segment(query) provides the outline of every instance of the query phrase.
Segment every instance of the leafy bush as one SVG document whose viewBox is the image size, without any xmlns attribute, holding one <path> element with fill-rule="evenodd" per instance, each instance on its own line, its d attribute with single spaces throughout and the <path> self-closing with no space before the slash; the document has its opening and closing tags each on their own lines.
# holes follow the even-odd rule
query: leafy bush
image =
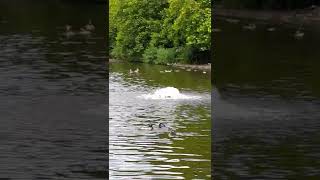
<svg viewBox="0 0 320 180">
<path fill-rule="evenodd" d="M 187 64 L 191 63 L 191 61 L 193 57 L 193 51 L 194 51 L 192 47 L 188 46 L 184 47 L 181 47 L 177 49 L 177 58 L 178 62 Z"/>
<path fill-rule="evenodd" d="M 143 62 L 147 63 L 151 63 L 151 64 L 155 63 L 155 62 L 157 58 L 157 53 L 158 49 L 156 47 L 152 46 L 149 47 L 144 51 L 143 56 Z"/>
<path fill-rule="evenodd" d="M 176 52 L 174 48 L 159 48 L 157 51 L 156 57 L 156 62 L 154 63 L 158 64 L 161 64 L 174 63 L 175 61 Z"/>
</svg>

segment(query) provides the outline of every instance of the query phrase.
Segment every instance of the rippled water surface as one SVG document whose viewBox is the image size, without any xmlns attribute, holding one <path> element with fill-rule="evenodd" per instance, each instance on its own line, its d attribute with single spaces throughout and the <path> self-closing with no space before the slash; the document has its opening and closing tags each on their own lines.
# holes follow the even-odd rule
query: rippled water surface
<svg viewBox="0 0 320 180">
<path fill-rule="evenodd" d="M 167 67 L 136 64 L 116 63 L 110 64 L 109 91 L 109 100 L 110 104 L 109 109 L 109 121 L 110 131 L 109 135 L 110 161 L 110 179 L 210 179 L 211 167 L 211 115 L 210 74 L 204 74 L 201 72 L 189 72 L 185 70 L 180 70 L 180 72 L 159 73 L 169 68 Z M 158 99 L 142 98 L 147 94 L 151 94 L 158 89 L 165 87 L 173 87 L 178 88 L 183 95 L 190 96 L 196 96 L 201 98 L 181 99 Z M 176 130 L 176 135 L 171 135 L 167 129 L 163 130 L 156 127 L 152 130 L 148 127 L 148 124 L 158 124 L 162 122 Z M 129 74 L 129 68 L 134 69 L 139 68 L 139 74 Z"/>
<path fill-rule="evenodd" d="M 216 52 L 214 71 L 213 112 L 213 139 L 214 179 L 320 179 L 320 164 L 318 160 L 320 156 L 320 110 L 320 102 L 319 65 L 320 52 L 317 47 L 320 39 L 320 32 L 318 27 L 305 27 L 305 37 L 297 41 L 293 36 L 297 27 L 280 27 L 273 25 L 258 23 L 256 31 L 244 31 L 241 26 L 250 22 L 243 19 L 241 24 L 229 24 L 222 20 L 218 20 L 216 24 L 222 31 L 215 34 Z M 266 29 L 271 26 L 276 26 L 276 31 L 270 33 Z"/>
<path fill-rule="evenodd" d="M 17 179 L 106 179 L 106 144 L 107 80 L 106 65 L 105 20 L 104 16 L 105 4 L 87 3 L 70 3 L 66 1 L 45 1 L 30 0 L 26 1 L 0 1 L 0 116 L 1 120 L 0 133 L 0 178 Z M 64 25 L 71 24 L 76 32 L 81 27 L 88 23 L 90 18 L 97 29 L 91 36 L 86 37 L 78 34 L 68 38 L 64 36 Z"/>
</svg>

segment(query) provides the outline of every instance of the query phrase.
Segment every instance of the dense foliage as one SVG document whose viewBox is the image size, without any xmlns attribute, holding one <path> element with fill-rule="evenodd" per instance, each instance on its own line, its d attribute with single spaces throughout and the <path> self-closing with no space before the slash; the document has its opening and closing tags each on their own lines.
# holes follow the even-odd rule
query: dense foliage
<svg viewBox="0 0 320 180">
<path fill-rule="evenodd" d="M 296 9 L 308 7 L 312 5 L 320 5 L 320 0 L 217 0 L 217 3 L 222 3 L 225 7 L 238 8 L 243 8 L 262 9 Z"/>
<path fill-rule="evenodd" d="M 210 59 L 211 33 L 211 0 L 110 0 L 110 10 L 109 31 L 111 56 L 118 59 L 122 59 L 134 61 L 143 61 L 149 63 L 162 64 L 178 62 L 208 62 Z"/>
</svg>

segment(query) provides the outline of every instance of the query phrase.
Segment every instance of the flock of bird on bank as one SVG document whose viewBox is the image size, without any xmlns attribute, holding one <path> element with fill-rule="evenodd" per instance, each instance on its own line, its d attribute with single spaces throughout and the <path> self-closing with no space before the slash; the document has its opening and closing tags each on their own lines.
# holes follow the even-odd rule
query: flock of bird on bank
<svg viewBox="0 0 320 180">
<path fill-rule="evenodd" d="M 81 27 L 79 32 L 77 33 L 73 31 L 72 30 L 72 26 L 67 24 L 65 27 L 65 31 L 64 34 L 66 37 L 70 37 L 75 35 L 77 34 L 84 35 L 89 36 L 87 35 L 93 34 L 91 33 L 95 30 L 95 26 L 92 23 L 90 19 L 88 23 L 89 24 L 87 24 L 83 27 Z"/>
<path fill-rule="evenodd" d="M 301 39 L 303 38 L 305 34 L 302 30 L 302 24 L 301 24 L 298 29 L 297 29 L 293 35 L 296 39 Z M 241 27 L 245 30 L 253 31 L 256 30 L 257 27 L 256 24 L 252 23 L 248 24 L 247 24 Z M 232 19 L 230 18 L 225 20 L 229 23 L 236 24 L 240 22 L 240 20 L 236 19 Z M 272 32 L 276 31 L 276 27 L 268 27 L 266 30 L 270 32 Z M 214 32 L 221 32 L 222 30 L 218 28 L 214 28 L 213 31 Z"/>
<path fill-rule="evenodd" d="M 136 70 L 129 69 L 129 74 L 133 74 L 131 75 L 135 74 L 139 74 L 139 68 L 135 69 Z M 172 69 L 168 70 L 160 71 L 160 73 L 169 73 L 173 72 L 173 70 Z M 185 70 L 189 72 L 193 70 L 190 68 Z M 177 69 L 175 70 L 174 71 L 174 72 L 178 72 L 177 73 L 181 71 Z M 195 72 L 199 71 L 197 69 L 193 69 L 194 73 Z M 207 74 L 207 72 L 206 71 L 202 71 L 203 74 Z"/>
</svg>

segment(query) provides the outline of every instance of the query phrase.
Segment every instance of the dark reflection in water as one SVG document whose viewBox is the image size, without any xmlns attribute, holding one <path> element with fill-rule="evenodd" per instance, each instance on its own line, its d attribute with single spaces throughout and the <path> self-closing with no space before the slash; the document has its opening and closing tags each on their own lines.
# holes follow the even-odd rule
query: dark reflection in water
<svg viewBox="0 0 320 180">
<path fill-rule="evenodd" d="M 45 1 L 0 1 L 0 115 L 1 119 L 0 134 L 1 151 L 0 160 L 0 178 L 23 179 L 105 179 L 107 175 L 106 170 L 106 136 L 107 86 L 105 29 L 106 25 L 105 16 L 105 4 L 85 3 L 66 3 L 58 1 Z M 73 26 L 73 31 L 78 32 L 81 27 L 88 23 L 90 18 L 97 28 L 89 37 L 78 34 L 71 37 L 66 37 L 64 27 L 67 23 Z"/>
<path fill-rule="evenodd" d="M 216 23 L 217 27 L 221 28 L 222 32 L 215 34 L 216 51 L 214 71 L 213 111 L 213 129 L 214 139 L 213 143 L 214 175 L 215 179 L 320 179 L 320 164 L 318 160 L 320 156 L 320 132 L 320 111 L 320 93 L 319 74 L 317 70 L 320 66 L 319 62 L 320 54 L 318 50 L 318 43 L 320 38 L 319 31 L 312 27 L 306 27 L 306 35 L 304 39 L 298 40 L 294 39 L 293 35 L 296 29 L 283 27 L 274 32 L 266 32 L 267 24 L 257 24 L 257 30 L 252 32 L 242 30 L 241 25 L 229 24 L 221 20 Z"/>
</svg>

